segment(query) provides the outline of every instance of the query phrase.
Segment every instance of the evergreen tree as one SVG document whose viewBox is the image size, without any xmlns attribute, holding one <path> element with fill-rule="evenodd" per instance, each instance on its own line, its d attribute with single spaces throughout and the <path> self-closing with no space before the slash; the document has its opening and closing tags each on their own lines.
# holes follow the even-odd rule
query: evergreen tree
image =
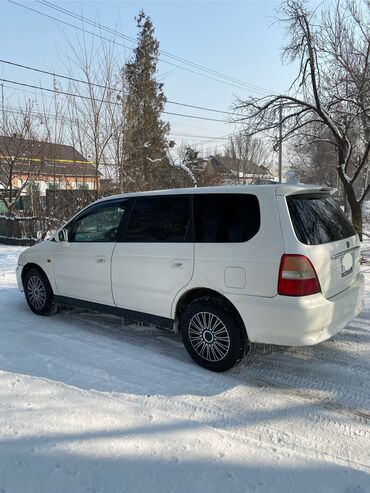
<svg viewBox="0 0 370 493">
<path fill-rule="evenodd" d="M 163 91 L 163 84 L 156 82 L 156 74 L 159 51 L 159 43 L 154 34 L 152 19 L 141 10 L 136 18 L 138 30 L 138 45 L 134 51 L 132 60 L 127 63 L 123 70 L 123 76 L 127 93 L 124 104 L 125 118 L 125 126 L 123 150 L 124 159 L 123 182 L 121 186 L 125 191 L 146 190 L 163 187 L 163 182 L 170 167 L 166 155 L 166 150 L 171 143 L 166 139 L 170 128 L 168 124 L 161 119 L 161 114 L 167 101 Z"/>
<path fill-rule="evenodd" d="M 183 164 L 193 171 L 198 172 L 203 172 L 206 166 L 207 161 L 200 155 L 200 151 L 197 150 L 188 145 L 185 148 L 184 156 L 183 160 Z"/>
</svg>

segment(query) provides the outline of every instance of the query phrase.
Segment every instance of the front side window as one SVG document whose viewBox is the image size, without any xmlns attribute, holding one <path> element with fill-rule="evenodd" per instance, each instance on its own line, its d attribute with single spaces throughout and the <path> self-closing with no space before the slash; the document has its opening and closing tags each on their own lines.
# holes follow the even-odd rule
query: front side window
<svg viewBox="0 0 370 493">
<path fill-rule="evenodd" d="M 260 211 L 258 199 L 255 195 L 247 194 L 194 194 L 195 232 L 197 242 L 222 243 L 227 243 L 246 242 L 256 235 L 260 227 Z"/>
<path fill-rule="evenodd" d="M 127 228 L 124 238 L 124 242 L 180 242 L 189 241 L 190 223 L 190 215 L 189 196 L 178 195 L 175 196 L 140 197 L 136 199 Z"/>
<path fill-rule="evenodd" d="M 116 241 L 118 229 L 122 218 L 128 205 L 128 201 L 116 203 L 104 204 L 94 207 L 92 211 L 81 214 L 74 222 L 69 235 L 69 241 L 74 242 L 112 242 Z"/>
</svg>

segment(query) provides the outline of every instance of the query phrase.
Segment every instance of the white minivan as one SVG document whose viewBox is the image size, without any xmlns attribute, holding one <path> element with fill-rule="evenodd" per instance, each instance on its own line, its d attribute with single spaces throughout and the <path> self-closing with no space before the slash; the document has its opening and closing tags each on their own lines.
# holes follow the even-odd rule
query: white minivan
<svg viewBox="0 0 370 493">
<path fill-rule="evenodd" d="M 34 313 L 45 316 L 55 305 L 71 305 L 113 314 L 179 330 L 186 348 L 192 358 L 202 366 L 214 371 L 226 371 L 240 361 L 253 343 L 300 346 L 315 344 L 330 338 L 361 312 L 364 286 L 363 275 L 359 272 L 360 245 L 358 236 L 331 195 L 332 190 L 313 186 L 260 185 L 256 186 L 230 186 L 173 190 L 118 195 L 99 200 L 78 213 L 52 238 L 26 250 L 20 255 L 17 276 L 19 287 L 24 292 L 29 306 Z"/>
</svg>

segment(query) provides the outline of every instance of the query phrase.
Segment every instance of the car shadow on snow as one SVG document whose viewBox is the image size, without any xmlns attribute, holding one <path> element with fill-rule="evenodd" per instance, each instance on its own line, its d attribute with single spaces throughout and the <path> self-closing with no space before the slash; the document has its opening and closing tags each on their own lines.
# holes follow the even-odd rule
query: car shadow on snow
<svg viewBox="0 0 370 493">
<path fill-rule="evenodd" d="M 122 318 L 76 309 L 68 310 L 46 317 L 37 317 L 30 312 L 21 295 L 8 291 L 12 306 L 3 306 L 10 316 L 6 316 L 7 326 L 2 335 L 7 341 L 7 354 L 0 350 L 0 369 L 47 378 L 80 388 L 106 392 L 129 393 L 137 395 L 161 395 L 168 396 L 185 395 L 208 396 L 219 395 L 237 386 L 244 386 L 247 395 L 266 389 L 273 391 L 291 391 L 298 397 L 314 403 L 322 401 L 333 408 L 340 406 L 361 412 L 370 407 L 368 380 L 370 373 L 368 352 L 348 351 L 348 342 L 366 344 L 370 343 L 370 332 L 354 325 L 340 333 L 336 337 L 317 346 L 301 348 L 287 348 L 256 346 L 238 367 L 224 374 L 216 374 L 203 369 L 191 361 L 182 344 L 180 336 L 166 330 L 147 326 L 123 323 Z"/>
<path fill-rule="evenodd" d="M 217 437 L 202 436 L 202 429 L 185 420 L 163 425 L 152 423 L 147 426 L 120 428 L 109 431 L 103 429 L 68 433 L 50 433 L 40 436 L 3 439 L 0 443 L 0 491 L 11 492 L 43 493 L 48 491 L 77 493 L 84 492 L 115 493 L 119 491 L 149 493 L 157 492 L 204 493 L 219 491 L 272 493 L 272 491 L 288 493 L 310 493 L 314 492 L 337 493 L 368 493 L 369 475 L 346 465 L 332 464 L 302 457 L 290 458 L 289 454 L 273 447 L 268 448 L 262 444 L 250 443 L 250 454 L 243 448 L 243 462 L 225 437 L 217 438 L 217 442 L 211 442 Z"/>
<path fill-rule="evenodd" d="M 370 373 L 370 365 L 367 353 L 361 354 L 357 351 L 352 352 L 341 346 L 342 341 L 353 343 L 370 344 L 370 331 L 354 326 L 342 331 L 333 338 L 318 345 L 307 347 L 286 347 L 259 345 L 252 345 L 250 352 L 237 367 L 224 374 L 214 374 L 195 365 L 186 353 L 181 341 L 181 336 L 164 329 L 135 324 L 124 325 L 120 319 L 104 315 L 72 310 L 70 317 L 77 316 L 84 330 L 120 341 L 148 351 L 153 354 L 162 356 L 177 373 L 190 377 L 189 372 L 194 376 L 200 373 L 207 384 L 206 396 L 212 388 L 212 382 L 222 382 L 223 389 L 245 384 L 260 387 L 271 385 L 276 388 L 296 388 L 300 390 L 310 390 L 315 397 L 315 390 L 325 393 L 326 402 L 331 398 L 339 400 L 346 394 L 344 387 L 340 396 L 341 385 L 347 386 L 350 382 L 351 390 L 348 401 L 352 404 L 357 404 L 353 395 L 358 388 L 361 393 L 361 403 L 369 395 L 367 383 Z M 192 380 L 190 393 L 198 393 L 202 396 L 202 391 Z M 167 364 L 162 364 L 162 370 L 166 370 Z"/>
</svg>

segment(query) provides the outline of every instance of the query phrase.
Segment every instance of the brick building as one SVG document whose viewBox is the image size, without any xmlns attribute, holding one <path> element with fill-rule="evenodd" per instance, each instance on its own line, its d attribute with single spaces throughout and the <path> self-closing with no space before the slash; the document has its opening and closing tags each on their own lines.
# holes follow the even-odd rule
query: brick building
<svg viewBox="0 0 370 493">
<path fill-rule="evenodd" d="M 14 190 L 21 188 L 24 183 L 29 182 L 22 195 L 28 194 L 30 187 L 42 196 L 46 196 L 46 190 L 93 190 L 98 189 L 101 175 L 96 169 L 94 164 L 90 162 L 71 146 L 21 138 L 20 136 L 0 136 L 0 187 L 8 191 L 10 187 Z"/>
</svg>

